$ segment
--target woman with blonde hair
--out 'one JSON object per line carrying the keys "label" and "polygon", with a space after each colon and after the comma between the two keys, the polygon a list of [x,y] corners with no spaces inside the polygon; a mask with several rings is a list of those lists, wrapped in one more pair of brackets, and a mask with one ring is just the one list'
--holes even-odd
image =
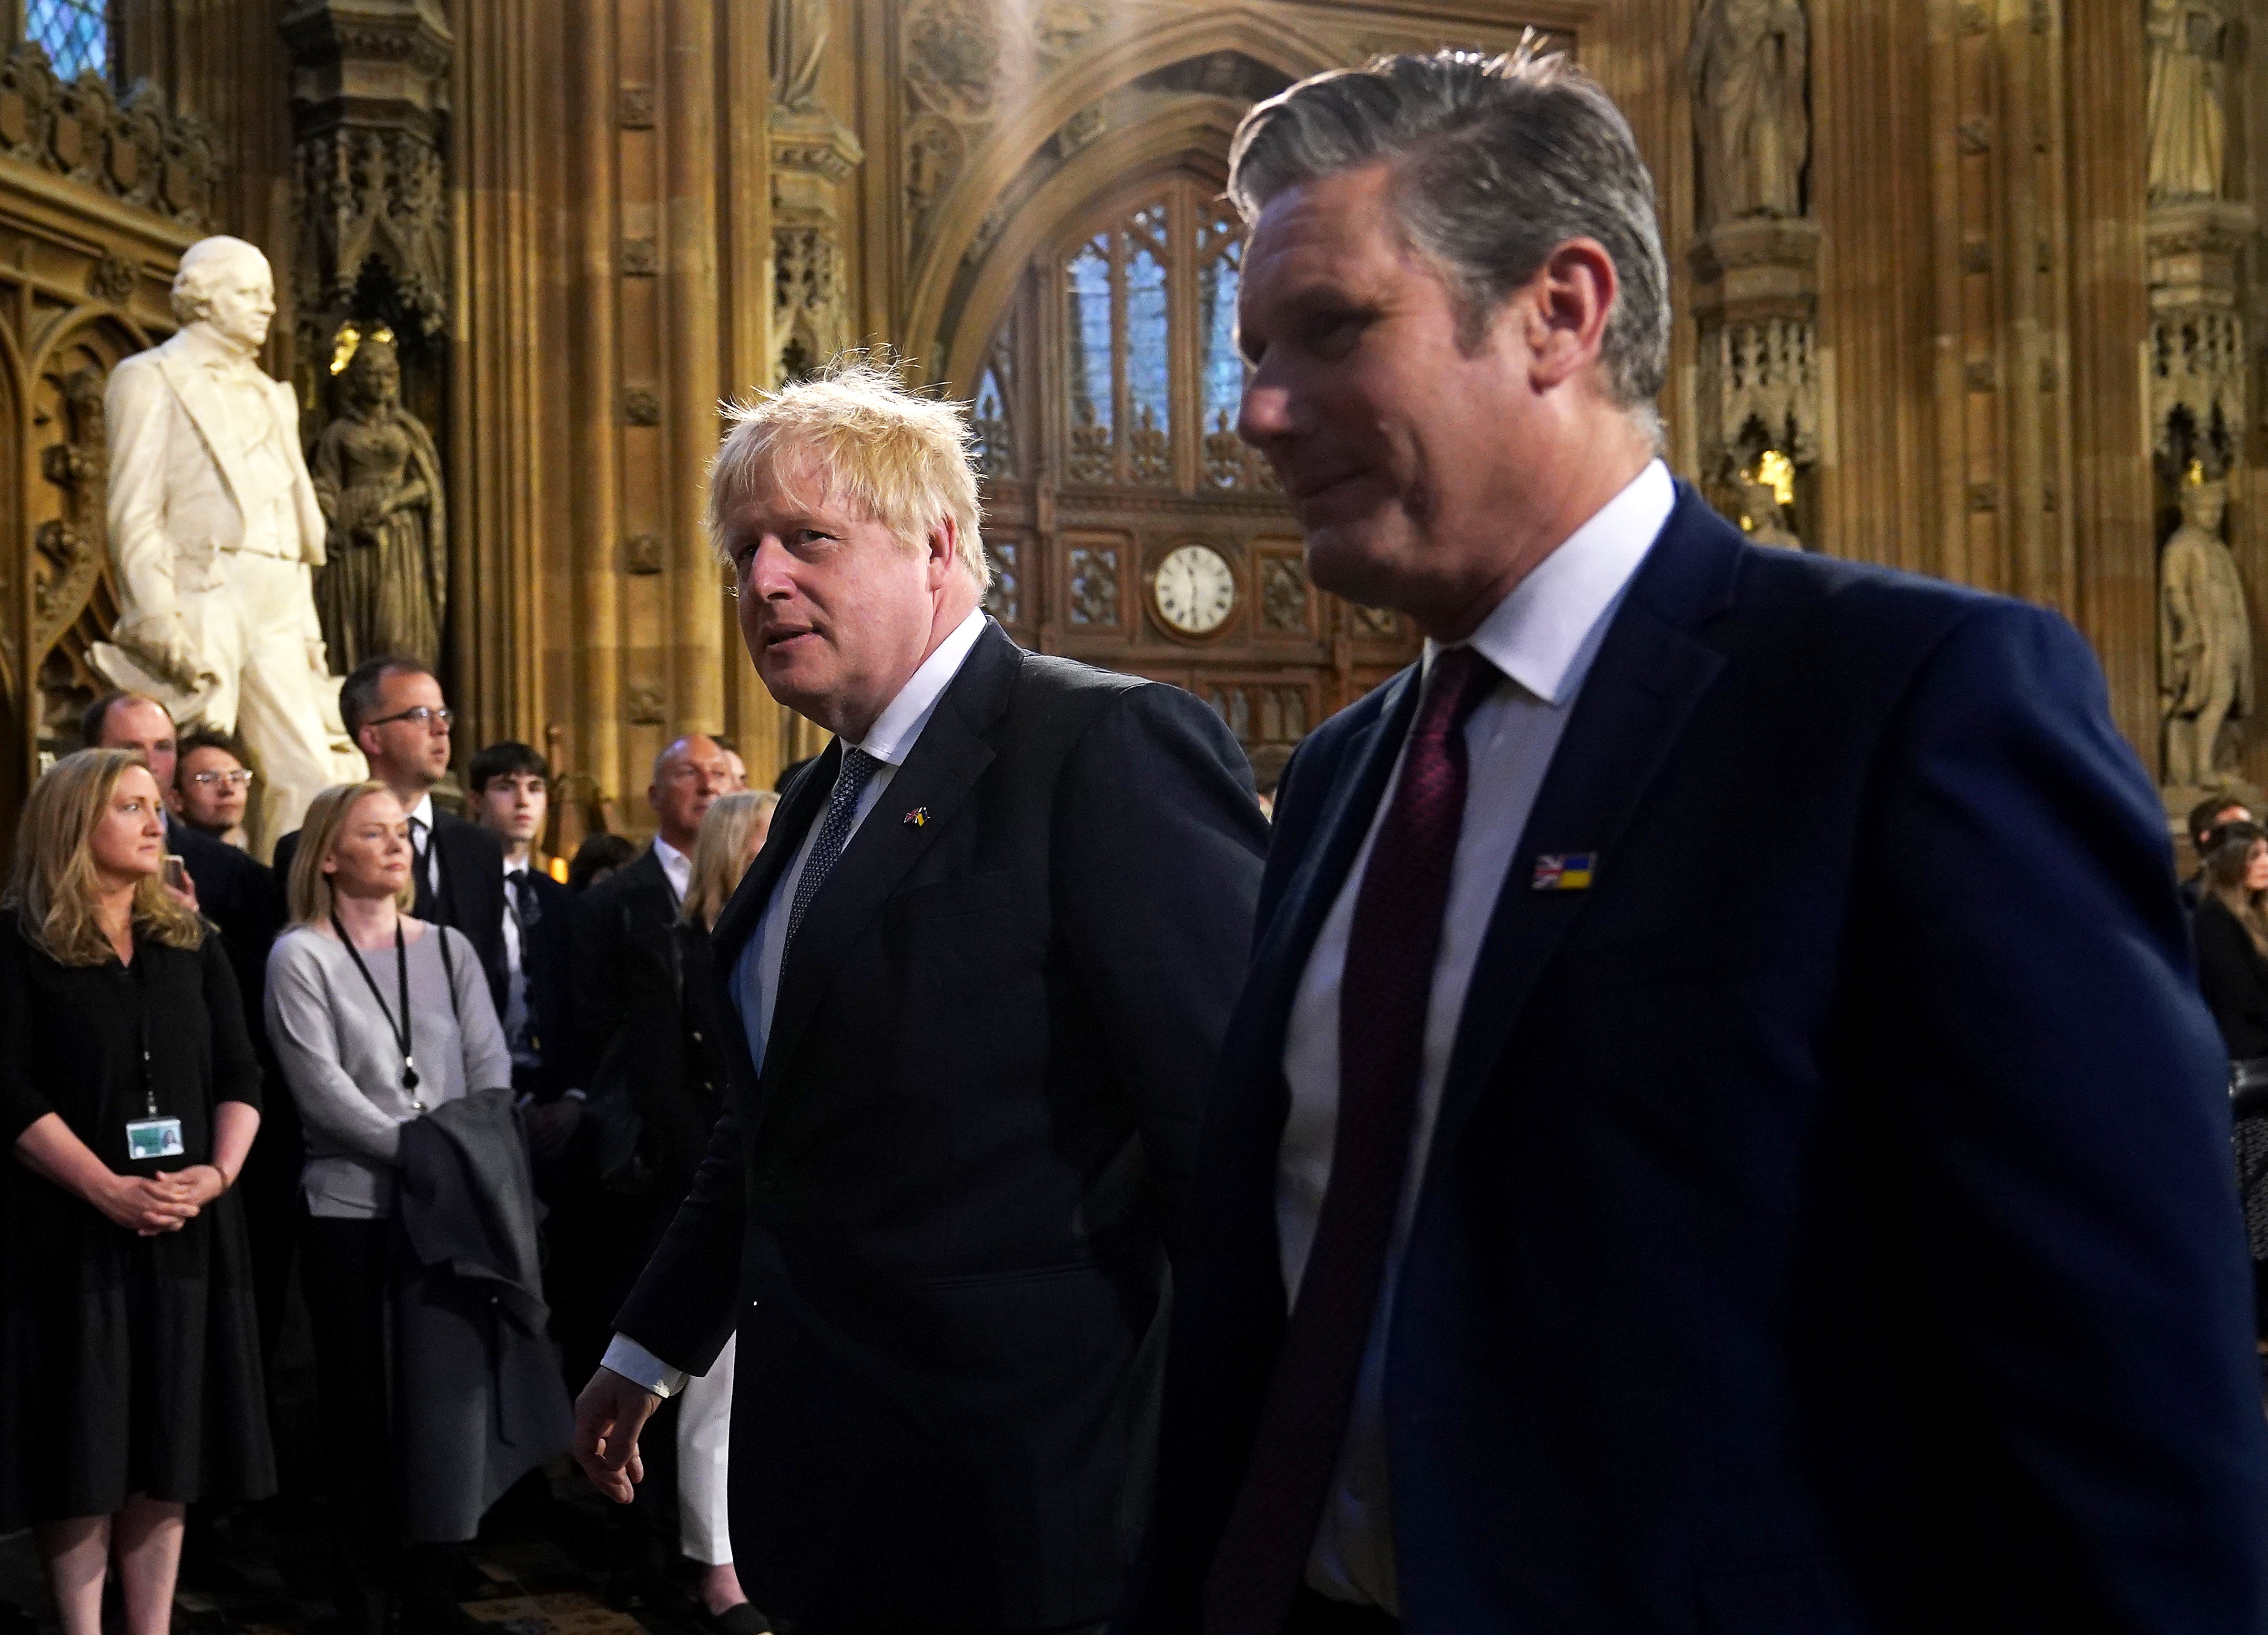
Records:
{"label": "woman with blonde hair", "polygon": [[[648,932],[625,953],[625,1021],[594,1079],[593,1105],[625,1105],[636,1110],[637,1175],[649,1230],[622,1268],[622,1286],[609,1292],[617,1303],[682,1202],[717,1123],[725,1077],[722,1030],[738,1023],[715,1005],[709,933],[768,835],[777,794],[741,790],[717,796],[700,822],[678,922]],[[735,1344],[731,1340],[706,1375],[693,1378],[664,1412],[678,1416],[673,1438],[666,1423],[647,1432],[646,1447],[676,1457],[674,1484],[666,1469],[657,1469],[639,1502],[650,1506],[672,1485],[678,1499],[678,1548],[700,1568],[697,1589],[711,1628],[722,1635],[754,1635],[767,1625],[748,1603],[733,1567],[725,1498]]]}
{"label": "woman with blonde hair", "polygon": [[187,1502],[261,1499],[275,1491],[241,1202],[232,1191],[260,1124],[260,1078],[233,974],[217,936],[165,888],[164,803],[139,752],[96,748],[63,757],[33,786],[21,815],[11,880],[0,909],[0,1124],[18,1161],[0,1167],[0,1533],[33,1524],[66,1635],[99,1635],[107,1565],[114,1552],[130,1635],[164,1635],[169,1622]]}
{"label": "woman with blonde hair", "polygon": [[349,1635],[378,1635],[399,1600],[408,1624],[457,1625],[463,1619],[446,1583],[453,1564],[445,1550],[402,1551],[388,1368],[389,1234],[403,1126],[450,1100],[511,1082],[511,1062],[477,952],[461,932],[414,918],[409,817],[384,784],[367,782],[328,789],[310,804],[287,881],[291,925],[269,956],[267,1009],[270,1038],[304,1123],[307,1155],[302,1175],[306,1288],[316,1354],[320,1411],[327,1447],[340,1617]]}

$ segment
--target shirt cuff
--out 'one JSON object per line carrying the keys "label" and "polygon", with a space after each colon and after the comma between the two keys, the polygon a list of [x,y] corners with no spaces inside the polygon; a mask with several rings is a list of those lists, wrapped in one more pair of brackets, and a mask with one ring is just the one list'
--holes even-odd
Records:
{"label": "shirt cuff", "polygon": [[633,1339],[616,1333],[601,1359],[601,1366],[666,1399],[682,1390],[688,1377],[682,1371],[669,1366]]}

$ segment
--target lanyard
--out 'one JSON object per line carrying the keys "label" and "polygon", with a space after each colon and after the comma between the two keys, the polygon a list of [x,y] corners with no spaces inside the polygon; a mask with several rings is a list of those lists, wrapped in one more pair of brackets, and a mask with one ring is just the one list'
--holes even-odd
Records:
{"label": "lanyard", "polygon": [[[403,1057],[402,1088],[414,1094],[422,1080],[414,1063],[412,1027],[409,994],[405,939],[400,918],[397,915],[394,935],[397,965],[400,1019],[398,1024],[372,975],[335,914],[331,917],[334,929],[371,991],[396,1039]],[[412,1094],[412,1107],[422,1112],[423,1103]]]}
{"label": "lanyard", "polygon": [[150,1043],[147,984],[144,972],[148,950],[136,949],[137,955],[129,972],[136,994],[142,1074],[147,1119],[159,1117]]}

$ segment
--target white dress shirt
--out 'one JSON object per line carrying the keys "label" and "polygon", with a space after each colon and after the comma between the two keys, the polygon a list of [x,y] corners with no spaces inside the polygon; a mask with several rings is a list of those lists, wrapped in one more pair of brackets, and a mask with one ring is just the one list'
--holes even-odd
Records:
{"label": "white dress shirt", "polygon": [[681,903],[689,887],[690,858],[657,834],[652,843],[652,851],[659,862],[673,894],[674,900]]}
{"label": "white dress shirt", "polygon": [[[858,830],[909,755],[986,625],[982,609],[972,611],[934,650],[875,721],[862,741],[843,747],[860,750],[880,762],[861,790],[850,831],[843,842],[845,857]],[[762,1070],[793,895],[824,823],[810,822],[795,855],[782,871],[733,969],[733,994],[747,1040],[751,1062]],[[681,1388],[687,1377],[625,1336],[616,1335],[602,1359],[603,1366],[665,1397]]]}
{"label": "white dress shirt", "polygon": [[[1425,1026],[1416,1123],[1405,1182],[1336,1480],[1306,1572],[1309,1587],[1338,1601],[1370,1603],[1399,1616],[1384,1408],[1385,1351],[1395,1291],[1476,960],[1539,791],[1587,671],[1624,592],[1670,513],[1675,495],[1665,466],[1654,460],[1516,586],[1469,640],[1506,678],[1472,712],[1464,729],[1469,757],[1468,789]],[[1291,1102],[1278,1153],[1277,1214],[1285,1285],[1293,1301],[1313,1245],[1331,1165],[1338,1097],[1341,988],[1359,886],[1402,772],[1399,756],[1365,842],[1318,936],[1292,1000],[1283,1059]],[[1424,659],[1427,679],[1437,648],[1429,640]]]}

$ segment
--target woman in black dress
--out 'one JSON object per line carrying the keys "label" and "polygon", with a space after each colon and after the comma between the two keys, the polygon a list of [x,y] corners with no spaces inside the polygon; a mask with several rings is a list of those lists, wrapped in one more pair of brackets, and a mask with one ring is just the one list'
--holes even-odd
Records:
{"label": "woman in black dress", "polygon": [[2268,832],[2250,823],[2235,822],[2215,830],[2205,856],[2194,932],[2200,988],[2221,1032],[2232,1064],[2233,1081],[2242,1086],[2249,1077],[2268,1082]]}
{"label": "woman in black dress", "polygon": [[2268,831],[2248,822],[2231,822],[2214,831],[2207,842],[2193,932],[2200,988],[2223,1036],[2231,1062],[2235,1157],[2254,1269],[2257,1324],[2268,1338],[2268,1118],[2259,1109],[2268,1099]]}
{"label": "woman in black dress", "polygon": [[106,1565],[114,1551],[131,1635],[162,1635],[168,1629],[186,1503],[264,1498],[275,1489],[242,1213],[232,1189],[259,1126],[259,1076],[233,975],[218,939],[164,887],[164,812],[156,782],[136,752],[92,749],[63,758],[34,787],[25,806],[0,930],[0,1126],[17,1162],[0,1167],[0,1532],[34,1524],[66,1635],[99,1635]]}

